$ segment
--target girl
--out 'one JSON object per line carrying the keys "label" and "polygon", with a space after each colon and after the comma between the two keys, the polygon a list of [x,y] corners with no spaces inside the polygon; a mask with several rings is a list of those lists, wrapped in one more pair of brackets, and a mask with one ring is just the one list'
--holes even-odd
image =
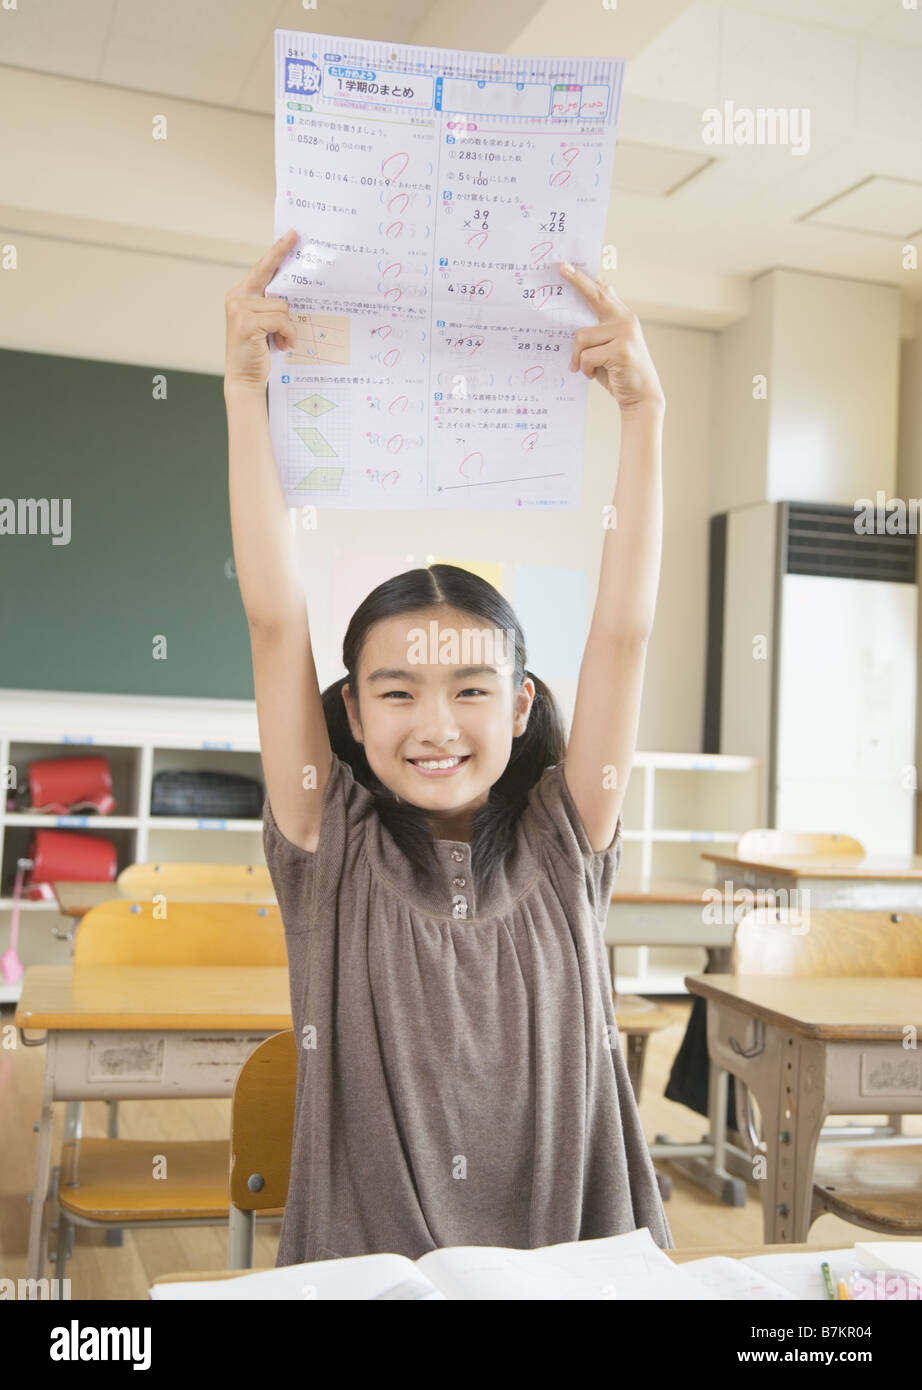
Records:
{"label": "girl", "polygon": [[600,321],[576,332],[570,368],[596,378],[621,406],[621,451],[613,509],[606,506],[600,584],[582,665],[569,743],[551,691],[526,665],[525,637],[509,604],[488,582],[449,564],[403,572],[375,588],[351,618],[342,647],[346,676],[320,694],[289,518],[271,448],[265,398],[271,332],[281,349],[297,339],[286,301],[263,292],[297,238],[289,231],[226,296],[230,506],[237,573],[250,628],[261,750],[268,791],[264,806],[264,848],[285,928],[299,1065],[289,1187],[277,1265],[387,1251],[414,1259],[437,1247],[480,1244],[524,1248],[609,1236],[647,1225],[659,1246],[673,1246],[618,1036],[603,932],[623,847],[620,813],[636,740],[646,647],[654,616],[661,548],[661,432],[666,401],[637,319],[609,288],[564,262],[560,272],[582,293]]}

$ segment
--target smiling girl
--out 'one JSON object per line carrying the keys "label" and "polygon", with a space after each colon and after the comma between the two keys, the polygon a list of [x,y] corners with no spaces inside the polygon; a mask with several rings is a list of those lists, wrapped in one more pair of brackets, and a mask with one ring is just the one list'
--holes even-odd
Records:
{"label": "smiling girl", "polygon": [[[582,663],[569,741],[551,691],[526,665],[526,639],[510,605],[492,585],[458,566],[436,565],[400,573],[372,590],[353,615],[343,641],[344,677],[320,693],[287,509],[272,452],[265,398],[271,332],[279,348],[296,343],[286,300],[265,298],[265,289],[297,238],[289,231],[226,296],[230,505],[237,572],[250,630],[260,739],[266,782],[263,843],[287,938],[293,1024],[299,1055],[290,1179],[277,1265],[387,1251],[415,1259],[433,1248],[477,1244],[523,1248],[608,1236],[647,1226],[662,1248],[673,1244],[638,1115],[615,1018],[603,929],[622,851],[621,810],[636,742],[645,660],[658,586],[662,527],[661,446],[665,398],[635,315],[605,286],[564,262],[560,272],[585,298],[599,322],[576,333],[570,367],[598,381],[621,407],[621,450],[613,504],[617,525],[604,530],[599,587]],[[510,635],[469,662],[471,640]],[[438,636],[420,656],[419,631]]]}

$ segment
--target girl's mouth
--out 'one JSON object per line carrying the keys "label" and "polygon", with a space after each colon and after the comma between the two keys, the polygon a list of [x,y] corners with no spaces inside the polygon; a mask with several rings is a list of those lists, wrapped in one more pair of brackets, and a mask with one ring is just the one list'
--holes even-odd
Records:
{"label": "girl's mouth", "polygon": [[[450,777],[459,771],[469,759],[471,754],[449,760],[407,760],[422,776],[430,778],[441,778]],[[448,766],[440,765],[438,765],[448,763]]]}

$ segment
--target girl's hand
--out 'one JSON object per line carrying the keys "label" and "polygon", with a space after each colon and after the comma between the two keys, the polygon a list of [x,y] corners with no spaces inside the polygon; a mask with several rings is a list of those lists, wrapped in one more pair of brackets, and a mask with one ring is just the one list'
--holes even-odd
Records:
{"label": "girl's hand", "polygon": [[291,318],[287,301],[281,298],[266,298],[264,291],[284,258],[297,242],[297,232],[291,228],[225,296],[226,318],[226,355],[225,386],[242,385],[264,389],[269,376],[270,360],[268,335],[274,332],[276,348],[295,347],[297,338],[296,327]]}
{"label": "girl's hand", "polygon": [[561,273],[583,296],[598,318],[598,325],[581,328],[576,332],[570,370],[579,370],[589,377],[594,377],[615,397],[623,414],[651,406],[661,409],[665,406],[665,396],[642,333],[639,319],[607,284],[593,279],[567,261],[560,264]]}

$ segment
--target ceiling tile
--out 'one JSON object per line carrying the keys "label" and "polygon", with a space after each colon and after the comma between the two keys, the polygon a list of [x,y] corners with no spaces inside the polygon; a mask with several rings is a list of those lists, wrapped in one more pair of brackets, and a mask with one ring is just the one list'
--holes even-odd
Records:
{"label": "ceiling tile", "polygon": [[922,182],[884,177],[874,175],[807,213],[799,220],[829,227],[835,227],[903,240],[919,235],[922,230]]}

